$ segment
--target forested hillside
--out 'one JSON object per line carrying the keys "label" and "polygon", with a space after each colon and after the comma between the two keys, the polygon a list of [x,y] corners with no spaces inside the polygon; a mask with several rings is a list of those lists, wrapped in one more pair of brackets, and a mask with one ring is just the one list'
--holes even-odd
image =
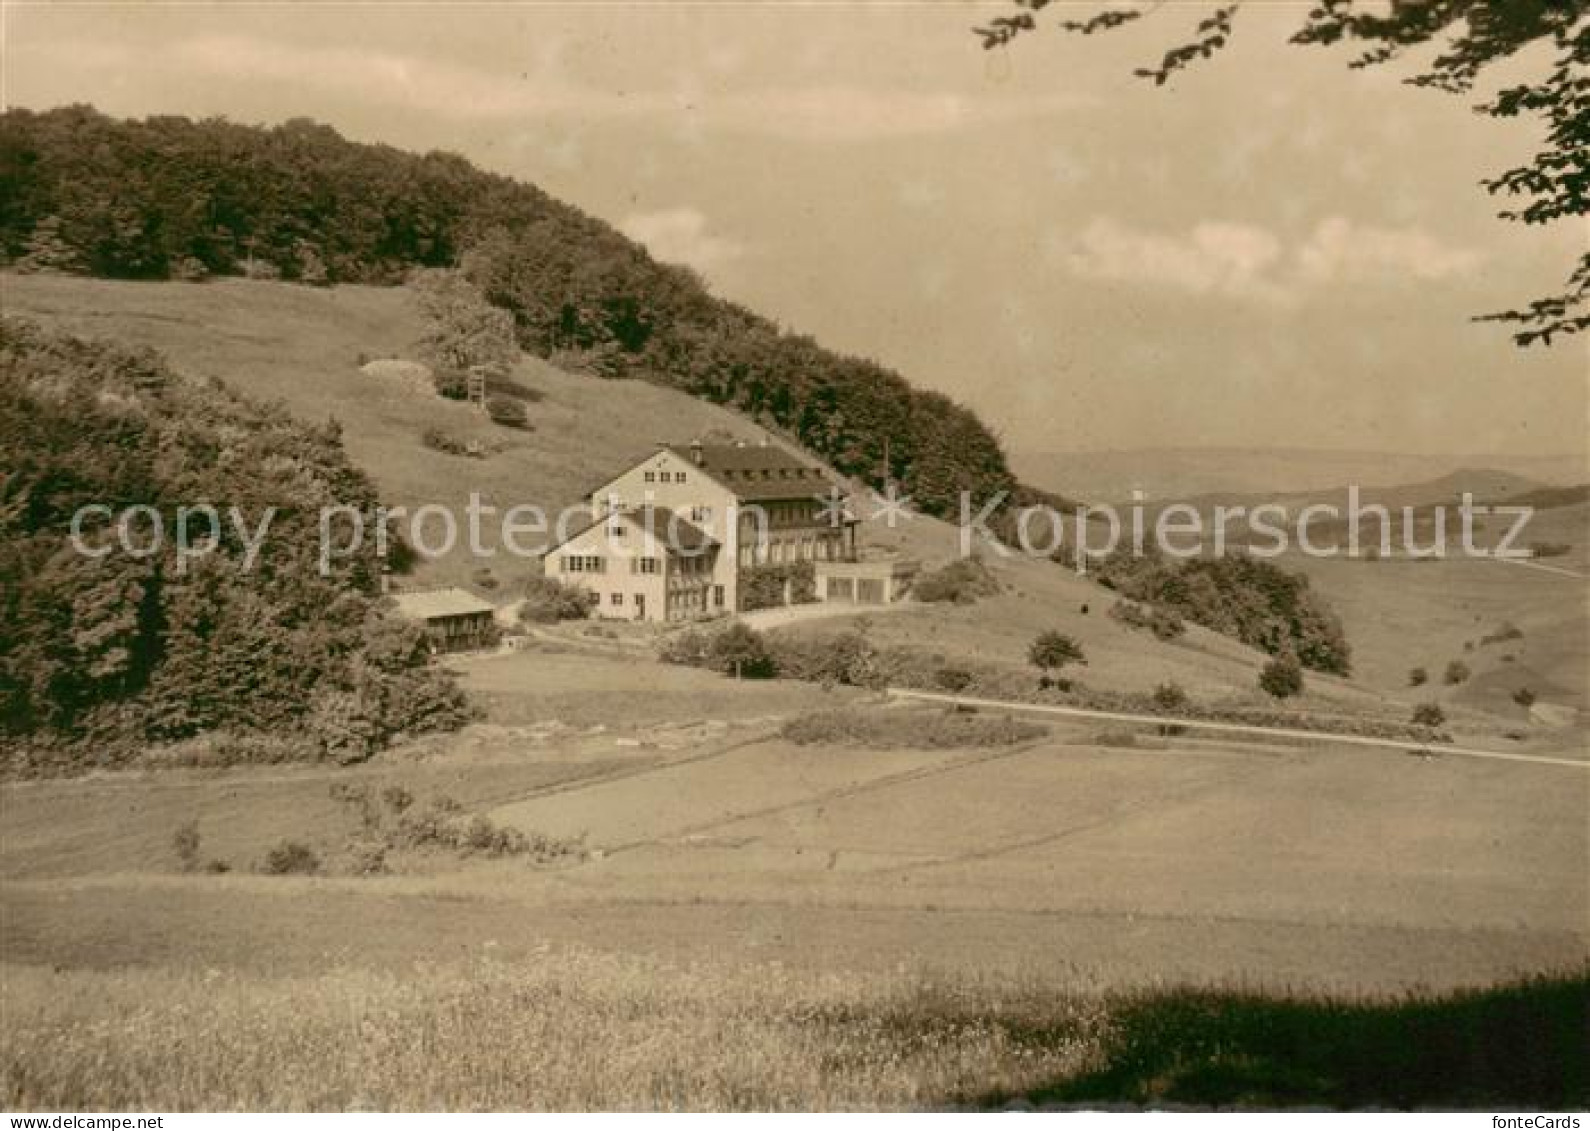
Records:
{"label": "forested hillside", "polygon": [[412,267],[462,264],[492,302],[512,312],[520,344],[530,352],[603,376],[643,377],[730,406],[784,430],[846,474],[880,483],[886,449],[890,472],[925,511],[953,514],[962,489],[981,499],[1016,485],[997,441],[970,411],[939,394],[913,389],[901,376],[869,360],[840,356],[731,302],[713,297],[691,271],[658,263],[614,229],[528,184],[483,172],[457,156],[350,143],[328,127],[299,119],[271,129],[174,117],[119,122],[85,106],[38,113],[16,109],[0,116],[0,257],[16,269],[58,271],[128,279],[187,279],[244,274],[320,284],[342,282],[397,283]]}
{"label": "forested hillside", "polygon": [[[374,508],[370,481],[346,460],[335,426],[307,427],[277,408],[254,405],[218,386],[177,377],[157,356],[47,332],[28,322],[0,320],[0,748],[6,772],[79,769],[118,763],[148,744],[212,732],[293,737],[272,756],[362,758],[398,733],[455,725],[465,717],[462,697],[444,674],[427,667],[421,632],[382,611],[374,542],[321,570],[319,526],[321,507]],[[214,506],[222,518],[215,552],[180,559],[173,541],[178,507]],[[134,505],[155,509],[139,512],[118,548],[111,517]],[[73,545],[73,515],[90,504],[107,507],[79,524],[81,550]],[[207,544],[213,527],[195,519],[189,545]]]}

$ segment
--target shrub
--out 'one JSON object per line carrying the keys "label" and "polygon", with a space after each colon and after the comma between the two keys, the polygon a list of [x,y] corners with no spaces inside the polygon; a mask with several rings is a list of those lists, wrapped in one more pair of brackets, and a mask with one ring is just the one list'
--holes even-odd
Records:
{"label": "shrub", "polygon": [[741,570],[737,600],[739,612],[784,606],[787,592],[790,604],[810,603],[816,599],[815,564],[809,561],[789,563],[768,563]]}
{"label": "shrub", "polygon": [[1527,687],[1521,687],[1513,693],[1512,698],[1515,703],[1526,709],[1530,708],[1537,700],[1537,696],[1532,690]]}
{"label": "shrub", "polygon": [[182,872],[192,872],[198,870],[200,862],[199,856],[201,840],[196,820],[189,820],[178,827],[173,836],[173,846]]}
{"label": "shrub", "polygon": [[479,457],[482,453],[478,445],[473,445],[450,434],[437,427],[432,426],[425,429],[421,435],[421,443],[427,448],[450,455],[464,457]]}
{"label": "shrub", "polygon": [[532,576],[525,582],[524,599],[520,608],[520,620],[525,623],[548,624],[566,620],[585,619],[596,605],[599,595],[593,591],[565,583],[555,578],[544,576]]}
{"label": "shrub", "polygon": [[1000,585],[979,557],[970,557],[954,561],[937,570],[926,572],[917,577],[912,587],[912,595],[921,602],[969,604],[981,597],[996,595],[1000,590]]}
{"label": "shrub", "polygon": [[1304,690],[1303,670],[1297,658],[1290,653],[1283,653],[1267,663],[1261,671],[1257,685],[1268,694],[1277,699],[1283,699],[1299,695]]}
{"label": "shrub", "polygon": [[486,402],[486,413],[493,422],[506,427],[523,428],[528,425],[528,414],[521,400],[503,396],[490,396]]}
{"label": "shrub", "polygon": [[1086,663],[1083,651],[1073,638],[1051,629],[1039,635],[1029,647],[1028,660],[1047,678],[1050,672],[1060,669],[1071,663]]}
{"label": "shrub", "polygon": [[1138,746],[1138,735],[1136,731],[1128,727],[1109,727],[1096,733],[1093,737],[1093,742],[1098,745],[1111,748],[1132,749]]}
{"label": "shrub", "polygon": [[1481,637],[1479,644],[1485,646],[1524,638],[1524,632],[1517,626],[1510,622],[1503,622],[1496,630]]}
{"label": "shrub", "polygon": [[696,667],[708,667],[710,662],[711,634],[692,628],[666,636],[658,646],[658,656],[663,662]]}
{"label": "shrub", "polygon": [[1460,660],[1453,660],[1446,666],[1443,677],[1444,681],[1447,685],[1459,685],[1469,679],[1472,673],[1468,665]]}
{"label": "shrub", "polygon": [[1410,687],[1416,687],[1424,685],[1428,680],[1428,671],[1423,667],[1413,667],[1408,674],[1408,683]]}
{"label": "shrub", "polygon": [[955,693],[963,692],[969,688],[974,680],[971,673],[965,669],[952,667],[943,667],[934,672],[933,679],[936,686],[945,691]]}
{"label": "shrub", "polygon": [[331,798],[356,810],[360,823],[359,838],[350,846],[349,867],[356,874],[376,874],[387,869],[387,853],[399,850],[432,850],[497,857],[530,855],[542,863],[575,852],[577,843],[497,825],[484,815],[466,816],[460,803],[446,795],[437,795],[422,805],[403,787],[391,786],[374,795],[367,785],[339,783],[331,787]]}
{"label": "shrub", "polygon": [[489,371],[484,381],[485,391],[489,394],[499,394],[516,398],[527,404],[542,403],[546,395],[543,391],[520,381],[505,373],[498,371]]}
{"label": "shrub", "polygon": [[1416,706],[1412,712],[1411,721],[1416,725],[1433,729],[1438,728],[1446,722],[1446,716],[1442,707],[1437,702],[1426,702]]}
{"label": "shrub", "polygon": [[774,675],[774,666],[769,655],[766,642],[762,635],[745,625],[736,622],[713,637],[709,649],[709,662],[715,669],[738,678],[761,678]]}
{"label": "shrub", "polygon": [[1153,604],[1146,608],[1130,601],[1118,601],[1110,610],[1110,616],[1129,627],[1150,630],[1157,639],[1165,641],[1175,639],[1185,633],[1185,622],[1173,611]]}
{"label": "shrub", "polygon": [[1164,711],[1174,711],[1186,708],[1190,702],[1189,697],[1183,688],[1173,682],[1161,683],[1154,689],[1151,698],[1155,708]]}
{"label": "shrub", "polygon": [[308,846],[299,841],[281,841],[267,853],[260,870],[269,875],[314,874],[320,871],[321,863],[317,854]]}
{"label": "shrub", "polygon": [[1039,724],[1005,715],[983,715],[952,710],[942,711],[897,708],[880,710],[846,709],[814,712],[791,719],[782,727],[782,737],[801,746],[810,744],[855,746],[876,749],[936,749],[1007,746],[1046,736],[1048,729]]}
{"label": "shrub", "polygon": [[438,394],[447,399],[462,401],[468,399],[468,375],[461,370],[439,367],[433,372],[432,381]]}
{"label": "shrub", "polygon": [[889,683],[890,670],[882,654],[861,631],[849,630],[834,635],[809,637],[790,635],[775,635],[768,640],[769,656],[775,671],[782,677],[824,684],[877,688]]}

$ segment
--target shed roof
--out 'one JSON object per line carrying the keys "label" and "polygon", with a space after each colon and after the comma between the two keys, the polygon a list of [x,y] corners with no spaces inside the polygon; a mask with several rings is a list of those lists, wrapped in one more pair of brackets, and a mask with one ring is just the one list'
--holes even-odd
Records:
{"label": "shed roof", "polygon": [[418,620],[428,620],[445,617],[494,613],[494,605],[465,590],[455,587],[440,589],[392,594],[399,612],[406,617]]}

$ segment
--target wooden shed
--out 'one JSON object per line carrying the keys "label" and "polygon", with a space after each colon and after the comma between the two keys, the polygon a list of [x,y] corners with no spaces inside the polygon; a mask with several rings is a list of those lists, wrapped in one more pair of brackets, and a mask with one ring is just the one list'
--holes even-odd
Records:
{"label": "wooden shed", "polygon": [[459,651],[482,647],[494,638],[494,605],[465,590],[455,587],[442,588],[393,594],[399,613],[409,619],[424,625],[438,651]]}

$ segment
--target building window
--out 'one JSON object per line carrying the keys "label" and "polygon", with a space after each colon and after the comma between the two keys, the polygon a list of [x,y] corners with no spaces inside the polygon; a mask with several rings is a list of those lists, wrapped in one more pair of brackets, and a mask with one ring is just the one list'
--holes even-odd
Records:
{"label": "building window", "polygon": [[675,480],[678,483],[686,483],[686,472],[681,471],[676,473]]}
{"label": "building window", "polygon": [[660,564],[659,559],[652,557],[642,557],[635,560],[636,572],[643,574],[656,574],[660,572]]}
{"label": "building window", "polygon": [[670,482],[671,476],[668,471],[662,471],[658,473],[658,478],[659,482],[664,483]]}
{"label": "building window", "polygon": [[605,562],[602,557],[589,555],[572,555],[563,559],[565,572],[576,573],[582,572],[595,573],[605,572]]}
{"label": "building window", "polygon": [[651,483],[655,481],[655,473],[652,471],[646,471],[644,474],[644,482]]}
{"label": "building window", "polygon": [[615,592],[610,594],[610,605],[615,606],[623,606],[623,594]]}
{"label": "building window", "polygon": [[713,601],[715,607],[720,608],[724,607],[725,597],[725,589],[723,585],[713,585]]}
{"label": "building window", "polygon": [[693,506],[690,511],[690,517],[693,522],[701,523],[710,521],[712,517],[712,509],[707,506]]}

